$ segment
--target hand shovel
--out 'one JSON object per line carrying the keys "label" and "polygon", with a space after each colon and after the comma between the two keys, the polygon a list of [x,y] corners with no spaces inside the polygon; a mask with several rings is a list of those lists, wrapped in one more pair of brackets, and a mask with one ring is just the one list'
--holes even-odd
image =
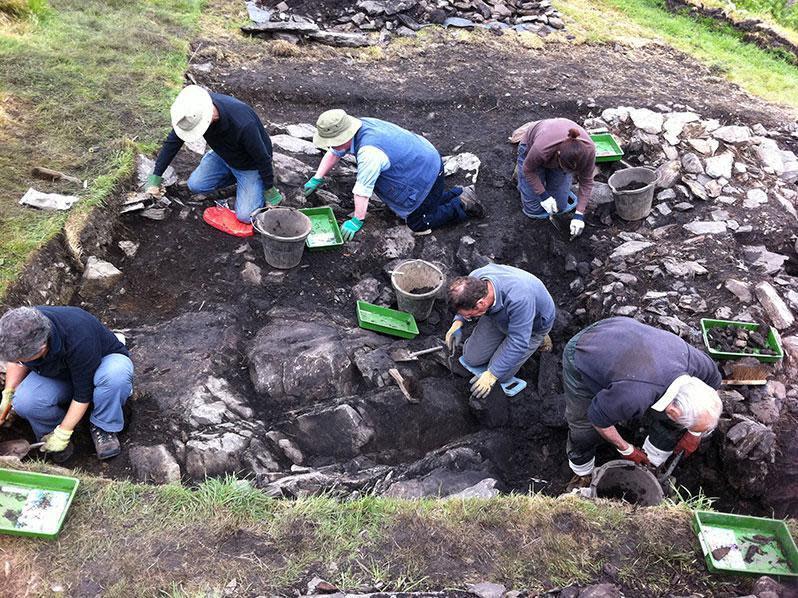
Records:
{"label": "hand shovel", "polygon": [[41,447],[46,443],[40,442],[31,444],[26,439],[17,439],[8,441],[0,442],[0,456],[5,456],[16,457],[21,459],[28,455],[31,450]]}
{"label": "hand shovel", "polygon": [[673,457],[670,464],[663,473],[657,476],[657,480],[663,487],[671,475],[682,458],[685,452],[681,452],[674,457]]}
{"label": "hand shovel", "polygon": [[443,349],[443,346],[435,347],[414,352],[411,352],[403,348],[398,348],[391,351],[390,356],[394,361],[398,362],[417,361],[418,356],[435,352]]}

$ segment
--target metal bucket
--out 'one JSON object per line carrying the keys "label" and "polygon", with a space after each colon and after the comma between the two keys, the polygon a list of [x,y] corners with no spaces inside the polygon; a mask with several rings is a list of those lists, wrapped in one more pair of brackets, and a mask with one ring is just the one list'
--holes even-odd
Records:
{"label": "metal bucket", "polygon": [[431,263],[424,260],[408,260],[400,264],[391,275],[391,283],[396,293],[399,310],[411,313],[417,321],[422,321],[428,318],[432,310],[437,295],[444,283],[445,278],[441,270]]}
{"label": "metal bucket", "polygon": [[312,229],[312,222],[307,216],[295,208],[285,207],[268,207],[255,210],[252,215],[252,223],[255,230],[260,233],[266,262],[273,267],[283,269],[291,269],[300,263],[305,246],[305,241]]}
{"label": "metal bucket", "polygon": [[[623,219],[629,221],[640,220],[647,217],[651,211],[657,176],[654,170],[642,167],[635,167],[617,171],[609,178],[608,183],[615,198],[616,213]],[[639,189],[624,191],[619,189],[633,183],[640,183],[645,185]]]}
{"label": "metal bucket", "polygon": [[589,495],[593,498],[604,498],[622,500],[642,506],[654,506],[660,503],[664,497],[662,487],[654,475],[647,469],[626,460],[612,460],[594,470]]}

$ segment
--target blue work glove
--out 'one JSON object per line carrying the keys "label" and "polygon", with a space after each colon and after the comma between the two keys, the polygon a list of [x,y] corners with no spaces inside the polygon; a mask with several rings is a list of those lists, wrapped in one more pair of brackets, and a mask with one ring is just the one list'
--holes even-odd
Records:
{"label": "blue work glove", "polygon": [[346,241],[351,241],[354,237],[357,232],[361,229],[363,225],[363,221],[353,216],[351,219],[345,222],[341,228],[342,232],[343,239]]}
{"label": "blue work glove", "polygon": [[310,195],[316,191],[324,182],[324,177],[316,177],[314,176],[308,181],[304,185],[303,190],[306,197]]}

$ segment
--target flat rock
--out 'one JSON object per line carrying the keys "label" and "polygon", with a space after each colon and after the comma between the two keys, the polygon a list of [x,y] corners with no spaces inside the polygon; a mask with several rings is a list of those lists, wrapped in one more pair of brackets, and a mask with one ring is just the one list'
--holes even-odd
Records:
{"label": "flat rock", "polygon": [[741,281],[734,279],[727,279],[724,284],[725,288],[737,297],[742,303],[750,303],[753,298],[749,285]]}
{"label": "flat rock", "polygon": [[320,43],[327,45],[339,47],[349,47],[353,48],[371,46],[375,44],[369,37],[361,33],[353,33],[330,31],[317,31],[307,35],[308,38]]}
{"label": "flat rock", "polygon": [[502,598],[507,589],[504,585],[488,582],[482,582],[480,583],[467,585],[467,590],[480,598]]}
{"label": "flat rock", "polygon": [[749,142],[751,139],[751,132],[749,128],[744,126],[729,125],[731,126],[725,126],[715,129],[712,133],[713,137],[729,144],[740,144]]}
{"label": "flat rock", "polygon": [[638,253],[654,245],[654,242],[640,241],[627,241],[616,248],[610,256],[610,259],[622,259]]}
{"label": "flat rock", "polygon": [[749,189],[743,202],[743,207],[750,209],[754,209],[760,207],[768,202],[768,196],[765,190],[759,188]]}
{"label": "flat rock", "polygon": [[319,27],[315,23],[302,21],[268,21],[248,24],[241,27],[241,31],[245,33],[255,34],[260,33],[276,33],[280,32],[291,33],[310,33],[319,31]]}
{"label": "flat rock", "polygon": [[351,458],[359,454],[361,449],[374,437],[374,430],[351,405],[345,404],[316,413],[301,415],[295,422],[295,439],[304,453],[322,457]]}
{"label": "flat rock", "polygon": [[[499,482],[493,478],[486,478],[478,483],[463,490],[450,495],[446,498],[455,499],[462,499],[479,498],[484,499],[493,498],[499,495],[500,491],[496,487]],[[505,586],[498,586],[502,588]],[[477,591],[471,590],[475,593]]]}
{"label": "flat rock", "polygon": [[80,293],[85,297],[109,291],[119,280],[123,273],[111,263],[100,259],[95,256],[89,256],[83,273]]}
{"label": "flat rock", "polygon": [[697,262],[689,260],[680,262],[672,258],[664,260],[663,264],[666,270],[672,275],[678,278],[687,277],[692,277],[700,275],[704,275],[708,273],[707,269]]}
{"label": "flat rock", "polygon": [[694,221],[683,225],[683,228],[696,235],[713,234],[719,234],[727,232],[727,227],[725,222],[703,221]]}
{"label": "flat rock", "polygon": [[750,263],[756,269],[766,274],[775,274],[781,270],[785,262],[789,259],[788,256],[769,251],[764,245],[752,246],[743,245],[742,248],[743,256],[746,262]]}
{"label": "flat rock", "polygon": [[714,178],[721,178],[730,179],[732,175],[732,169],[734,161],[734,155],[730,152],[726,152],[714,157],[707,158],[705,162],[706,170],[706,174]]}
{"label": "flat rock", "polygon": [[286,133],[291,136],[296,138],[308,140],[312,140],[316,133],[316,129],[314,125],[307,123],[299,123],[295,124],[290,124],[285,127]]}
{"label": "flat rock", "polygon": [[188,475],[197,480],[210,476],[217,476],[240,471],[242,464],[242,455],[250,443],[250,439],[231,432],[226,432],[220,436],[208,439],[191,439],[186,444],[186,468]]}
{"label": "flat rock", "polygon": [[793,325],[795,320],[792,313],[775,289],[770,283],[764,281],[755,286],[755,293],[761,304],[769,316],[774,327],[780,330],[788,328]]}
{"label": "flat rock", "polygon": [[683,170],[692,174],[699,174],[704,172],[704,168],[700,160],[696,154],[689,152],[683,155],[681,159]]}
{"label": "flat rock", "polygon": [[672,160],[663,164],[656,169],[657,181],[656,186],[660,188],[669,189],[671,188],[679,182],[681,178],[681,163],[676,160]]}
{"label": "flat rock", "polygon": [[759,160],[762,167],[771,171],[777,175],[781,175],[785,170],[784,157],[775,140],[764,138],[759,144],[754,147],[754,151]]}
{"label": "flat rock", "polygon": [[272,144],[279,149],[292,153],[299,153],[309,155],[316,155],[321,153],[320,149],[316,147],[313,143],[305,139],[296,137],[286,134],[271,135]]}
{"label": "flat rock", "polygon": [[276,180],[284,185],[298,186],[304,184],[314,172],[312,168],[299,160],[278,152],[273,152],[273,167]]}
{"label": "flat rock", "polygon": [[153,446],[134,446],[129,449],[128,456],[137,480],[144,482],[152,482],[158,484],[166,484],[180,481],[181,477],[180,467],[165,445],[161,444]]}
{"label": "flat rock", "polygon": [[660,113],[644,108],[642,109],[630,109],[629,114],[635,126],[639,129],[651,134],[659,134],[662,130],[664,122],[664,116]]}
{"label": "flat rock", "polygon": [[444,497],[460,492],[477,484],[489,476],[486,472],[469,470],[461,471],[453,471],[439,467],[423,478],[407,480],[396,482],[390,486],[384,494],[386,496],[407,499],[416,499],[430,497]]}
{"label": "flat rock", "polygon": [[687,123],[698,121],[700,118],[698,114],[690,112],[673,112],[666,115],[663,125],[663,135],[670,144],[675,145],[679,142],[679,137]]}

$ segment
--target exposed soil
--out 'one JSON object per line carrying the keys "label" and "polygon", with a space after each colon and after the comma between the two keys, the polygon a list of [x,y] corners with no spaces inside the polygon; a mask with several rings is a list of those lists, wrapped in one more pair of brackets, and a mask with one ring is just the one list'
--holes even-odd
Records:
{"label": "exposed soil", "polygon": [[[464,233],[478,239],[481,250],[497,262],[521,267],[543,279],[563,315],[572,314],[575,300],[562,267],[566,251],[580,263],[589,263],[595,252],[589,232],[608,226],[596,218],[589,218],[585,235],[569,244],[548,224],[523,217],[512,176],[516,151],[506,138],[519,123],[558,115],[580,121],[608,106],[666,103],[687,106],[725,122],[737,120],[774,126],[789,117],[783,111],[745,94],[686,57],[665,47],[608,52],[606,47],[551,47],[535,54],[513,46],[504,51],[475,47],[442,35],[408,61],[399,55],[380,61],[354,61],[345,53],[317,61],[264,59],[256,63],[234,66],[218,62],[210,72],[197,75],[198,82],[216,91],[231,94],[256,107],[265,123],[313,122],[321,111],[338,106],[353,114],[380,117],[427,136],[443,155],[457,151],[472,151],[483,160],[476,191],[487,212],[485,220],[435,231],[437,244],[455,251]],[[243,343],[254,337],[267,310],[280,305],[355,320],[350,288],[365,276],[383,277],[384,262],[372,258],[370,249],[382,242],[381,231],[401,223],[391,214],[371,208],[367,225],[356,242],[339,251],[304,254],[302,265],[288,272],[281,283],[252,287],[243,284],[240,273],[245,262],[240,250],[246,247],[260,255],[259,240],[233,238],[209,227],[201,221],[201,209],[189,207],[161,222],[125,215],[114,237],[141,243],[138,253],[130,259],[112,244],[107,257],[124,272],[119,292],[85,302],[78,296],[75,303],[91,311],[110,326],[135,332],[141,326],[158,324],[184,313],[204,310],[232,316]],[[523,491],[533,488],[559,494],[570,475],[564,456],[565,431],[540,424],[541,407],[520,397],[509,403],[510,423],[506,428],[502,476],[511,488]],[[136,396],[132,425],[123,437],[124,446],[162,442],[165,429],[158,408],[148,396]],[[92,458],[87,434],[77,434],[78,450],[72,464],[108,476],[131,476],[126,454],[103,464]],[[218,355],[219,371],[246,396],[254,396],[243,354]],[[443,337],[451,315],[439,301],[432,318],[419,326],[423,335]],[[551,335],[559,349],[586,321],[565,317]],[[200,158],[184,150],[173,164],[185,179]],[[254,405],[264,421],[276,421],[284,415],[269,404]],[[521,378],[536,381],[539,366],[534,358],[521,369]],[[333,181],[332,190],[351,205],[350,187]],[[635,230],[642,224],[615,221],[616,230]],[[11,301],[22,301],[25,279]],[[467,396],[467,378],[457,382]],[[763,240],[754,231],[749,242]],[[784,147],[795,146],[796,140],[785,140]],[[164,368],[169,368],[169,355],[164,355]],[[602,449],[599,459],[613,454]],[[304,160],[315,166],[318,158]]]}

